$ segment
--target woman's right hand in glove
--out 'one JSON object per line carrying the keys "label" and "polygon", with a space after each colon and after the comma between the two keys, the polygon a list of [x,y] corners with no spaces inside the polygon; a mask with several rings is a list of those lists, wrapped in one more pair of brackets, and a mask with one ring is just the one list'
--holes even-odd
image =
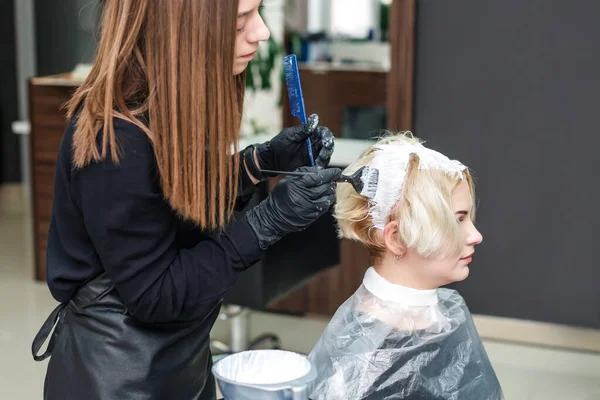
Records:
{"label": "woman's right hand in glove", "polygon": [[305,176],[299,177],[288,176],[276,184],[269,196],[256,207],[246,212],[246,219],[254,231],[258,239],[261,249],[265,250],[289,233],[302,231],[313,223],[330,209],[335,200],[336,181],[341,175],[342,171],[336,168],[324,169],[317,167],[304,167],[297,170],[311,173]]}

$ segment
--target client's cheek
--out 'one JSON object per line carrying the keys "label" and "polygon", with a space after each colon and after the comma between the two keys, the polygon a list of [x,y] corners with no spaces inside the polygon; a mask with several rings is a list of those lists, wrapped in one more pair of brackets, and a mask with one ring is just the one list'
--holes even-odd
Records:
{"label": "client's cheek", "polygon": [[442,262],[448,265],[454,265],[460,260],[462,252],[462,246],[453,246],[453,247],[445,249],[437,258],[439,262]]}

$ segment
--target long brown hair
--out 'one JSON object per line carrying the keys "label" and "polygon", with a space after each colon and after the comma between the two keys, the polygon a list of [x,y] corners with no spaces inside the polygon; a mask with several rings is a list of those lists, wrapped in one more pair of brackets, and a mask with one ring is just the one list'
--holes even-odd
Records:
{"label": "long brown hair", "polygon": [[[171,207],[182,216],[203,228],[213,229],[223,227],[231,215],[237,192],[239,158],[237,149],[244,93],[245,74],[234,76],[233,70],[238,0],[105,0],[104,4],[98,54],[90,74],[68,103],[68,118],[79,115],[73,140],[74,166],[80,169],[92,162],[104,160],[109,153],[115,163],[119,162],[119,146],[115,134],[113,118],[119,118],[134,123],[147,134],[153,146],[162,190]],[[97,143],[97,137],[102,130],[101,147]]]}

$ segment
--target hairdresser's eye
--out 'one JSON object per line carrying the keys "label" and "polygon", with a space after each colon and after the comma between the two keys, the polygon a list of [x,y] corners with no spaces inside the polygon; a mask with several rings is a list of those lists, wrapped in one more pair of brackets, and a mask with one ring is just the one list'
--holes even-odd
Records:
{"label": "hairdresser's eye", "polygon": [[[246,20],[252,16],[253,15],[260,15],[260,12],[266,7],[261,3],[257,9],[251,14],[248,14],[244,13],[244,19],[246,19]],[[247,25],[245,25],[240,28],[237,28],[237,33],[240,34],[246,32],[247,28]]]}

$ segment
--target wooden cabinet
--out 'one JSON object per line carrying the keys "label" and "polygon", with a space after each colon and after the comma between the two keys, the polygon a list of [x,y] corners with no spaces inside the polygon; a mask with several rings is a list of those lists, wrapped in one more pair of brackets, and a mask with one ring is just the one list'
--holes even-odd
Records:
{"label": "wooden cabinet", "polygon": [[31,130],[31,138],[30,142],[32,183],[33,226],[35,257],[35,278],[44,282],[46,275],[46,251],[48,240],[48,232],[52,208],[55,165],[61,140],[67,123],[63,106],[68,100],[77,86],[68,79],[68,74],[55,77],[41,78],[31,79],[29,88],[30,98]]}

